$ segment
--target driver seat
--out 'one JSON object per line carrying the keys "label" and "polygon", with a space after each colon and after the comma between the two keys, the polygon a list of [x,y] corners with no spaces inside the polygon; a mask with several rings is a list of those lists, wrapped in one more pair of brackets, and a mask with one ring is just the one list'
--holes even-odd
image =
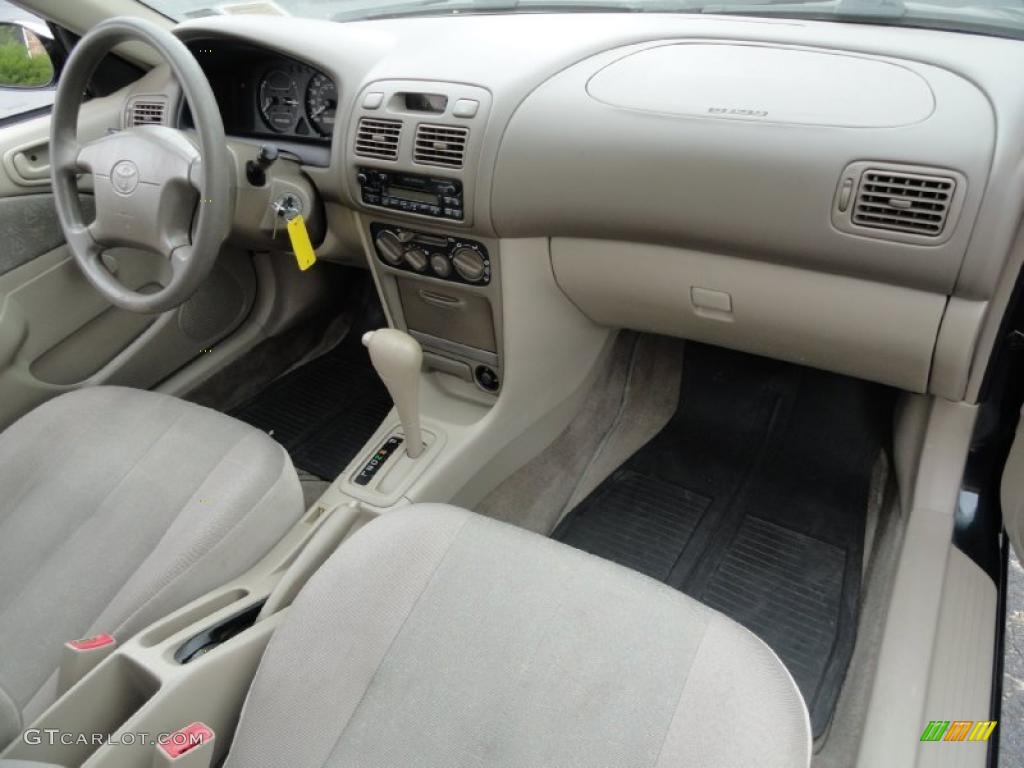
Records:
{"label": "driver seat", "polygon": [[55,700],[62,646],[66,641],[105,631],[121,642],[151,623],[239,575],[255,564],[304,513],[301,487],[292,462],[283,448],[262,432],[218,412],[165,395],[134,389],[104,386],[66,393],[33,410],[0,434],[0,648],[0,750]]}

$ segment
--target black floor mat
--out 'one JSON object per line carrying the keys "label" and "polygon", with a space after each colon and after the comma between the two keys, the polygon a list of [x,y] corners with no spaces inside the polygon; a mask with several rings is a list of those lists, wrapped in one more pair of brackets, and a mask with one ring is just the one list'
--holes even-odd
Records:
{"label": "black floor mat", "polygon": [[329,352],[286,374],[238,409],[233,415],[269,433],[288,450],[295,466],[327,480],[333,480],[360,451],[391,408],[391,401],[383,384],[372,367],[367,352],[359,342],[359,332],[353,331],[346,340]]}
{"label": "black floor mat", "polygon": [[692,343],[685,348],[679,407],[668,425],[563,519],[553,536],[569,544],[638,570],[685,592],[745,625],[771,646],[788,667],[808,703],[815,735],[820,735],[830,719],[855,642],[866,509],[872,468],[881,447],[886,444],[893,395],[885,388],[818,371]]}

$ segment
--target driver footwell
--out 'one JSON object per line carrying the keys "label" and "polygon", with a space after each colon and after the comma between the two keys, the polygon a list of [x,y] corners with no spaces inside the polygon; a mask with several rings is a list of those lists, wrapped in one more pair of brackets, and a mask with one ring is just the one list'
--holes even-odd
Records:
{"label": "driver footwell", "polygon": [[563,542],[640,571],[686,593],[738,621],[763,639],[784,661],[807,701],[815,737],[824,731],[830,719],[854,648],[860,593],[866,512],[874,463],[887,443],[892,396],[885,388],[805,368],[697,344],[688,344],[683,351],[683,374],[677,411],[665,427],[566,515],[552,535]]}
{"label": "driver footwell", "polygon": [[[364,332],[387,325],[374,286],[367,277],[344,272],[349,281],[340,284],[336,293],[345,309],[340,315],[308,322],[307,336],[315,342],[312,352],[263,385],[238,405],[228,406],[232,415],[268,433],[285,447],[300,474],[308,502],[325,489],[324,481],[333,481],[356,456],[383,421],[392,406],[387,390],[374,369],[361,339]],[[287,356],[292,346],[302,351],[301,339],[293,344],[282,341],[283,351],[271,352],[271,360]],[[258,366],[263,358],[255,357]]]}
{"label": "driver footwell", "polygon": [[386,389],[371,365],[366,351],[359,341],[359,333],[352,333],[333,349],[284,375],[231,414],[268,433],[285,447],[297,468],[325,480],[333,480],[362,449],[391,408],[391,401]]}

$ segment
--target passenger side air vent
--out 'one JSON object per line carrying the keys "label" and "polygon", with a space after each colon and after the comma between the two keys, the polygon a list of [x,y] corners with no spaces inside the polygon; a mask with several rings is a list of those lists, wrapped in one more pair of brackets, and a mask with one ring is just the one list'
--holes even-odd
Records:
{"label": "passenger side air vent", "polygon": [[888,171],[869,167],[863,172],[852,212],[852,223],[858,226],[907,233],[937,238],[942,233],[947,221],[956,188],[956,180],[950,177],[922,175],[900,171]]}
{"label": "passenger side air vent", "polygon": [[450,168],[463,168],[469,132],[469,128],[426,124],[420,124],[416,131],[414,151],[414,162],[422,164],[440,166]]}
{"label": "passenger side air vent", "polygon": [[158,99],[135,99],[130,103],[126,122],[129,127],[149,125],[161,125],[165,123],[166,109],[166,101]]}
{"label": "passenger side air vent", "polygon": [[355,154],[361,156],[389,160],[397,160],[402,124],[400,120],[369,118],[364,117],[360,119],[357,130]]}

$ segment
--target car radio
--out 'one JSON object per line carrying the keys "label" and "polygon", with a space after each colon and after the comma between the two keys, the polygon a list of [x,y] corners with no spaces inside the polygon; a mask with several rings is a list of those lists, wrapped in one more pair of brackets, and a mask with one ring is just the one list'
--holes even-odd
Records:
{"label": "car radio", "polygon": [[459,220],[464,219],[463,184],[458,180],[386,171],[360,167],[357,173],[363,203],[406,212],[446,219]]}

